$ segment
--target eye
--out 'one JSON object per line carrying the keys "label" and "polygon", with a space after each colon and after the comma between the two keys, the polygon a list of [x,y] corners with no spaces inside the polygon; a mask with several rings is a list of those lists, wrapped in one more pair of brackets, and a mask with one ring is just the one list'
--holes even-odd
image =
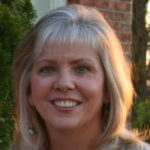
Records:
{"label": "eye", "polygon": [[76,72],[81,73],[85,73],[90,71],[90,67],[88,67],[90,66],[80,65],[76,67],[75,70]]}
{"label": "eye", "polygon": [[43,74],[47,74],[54,73],[56,71],[55,67],[51,66],[45,66],[41,68],[39,72]]}

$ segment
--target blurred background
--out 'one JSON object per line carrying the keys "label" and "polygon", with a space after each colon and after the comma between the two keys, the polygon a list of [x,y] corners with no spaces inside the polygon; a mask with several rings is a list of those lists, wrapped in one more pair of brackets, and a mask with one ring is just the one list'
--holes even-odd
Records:
{"label": "blurred background", "polygon": [[44,15],[50,10],[54,9],[58,7],[73,3],[86,5],[94,7],[98,9],[103,14],[106,19],[114,29],[116,33],[121,41],[125,53],[129,61],[132,66],[133,78],[133,82],[137,96],[135,98],[134,104],[129,119],[130,123],[129,124],[131,128],[134,132],[138,133],[143,140],[150,142],[150,0],[0,0],[0,150],[8,150],[9,145],[13,136],[13,130],[15,127],[14,121],[14,117],[16,113],[15,108],[13,101],[11,79],[11,67],[12,59],[14,52],[15,48],[18,43],[24,36],[27,31]]}

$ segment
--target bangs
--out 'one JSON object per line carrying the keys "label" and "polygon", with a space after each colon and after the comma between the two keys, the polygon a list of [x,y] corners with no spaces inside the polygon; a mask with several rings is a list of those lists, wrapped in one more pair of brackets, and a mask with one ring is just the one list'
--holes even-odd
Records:
{"label": "bangs", "polygon": [[92,25],[80,22],[79,23],[73,22],[61,22],[61,25],[59,22],[56,24],[50,24],[45,27],[45,25],[39,32],[38,37],[36,41],[35,52],[36,50],[35,54],[39,56],[42,53],[43,49],[47,48],[49,45],[53,47],[60,46],[64,47],[65,48],[69,48],[78,46],[85,47],[85,46],[93,50],[97,50],[99,46],[100,47],[102,48],[102,39],[98,39],[103,36],[99,36],[99,30],[92,26]]}

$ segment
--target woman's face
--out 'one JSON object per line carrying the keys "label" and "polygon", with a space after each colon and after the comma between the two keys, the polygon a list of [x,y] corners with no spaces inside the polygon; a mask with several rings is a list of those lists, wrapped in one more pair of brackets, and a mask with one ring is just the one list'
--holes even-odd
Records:
{"label": "woman's face", "polygon": [[103,103],[104,89],[104,73],[98,56],[96,52],[85,47],[72,47],[71,49],[67,49],[62,47],[57,47],[53,48],[49,46],[45,49],[41,55],[34,64],[33,69],[31,75],[31,94],[29,100],[30,105],[34,106],[38,112],[45,122],[48,128],[65,129],[73,129],[83,127],[88,125],[92,127],[100,125],[100,118],[101,108]]}

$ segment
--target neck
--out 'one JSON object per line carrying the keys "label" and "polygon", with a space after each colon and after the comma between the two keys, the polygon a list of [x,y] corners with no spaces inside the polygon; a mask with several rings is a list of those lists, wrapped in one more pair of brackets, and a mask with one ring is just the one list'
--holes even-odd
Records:
{"label": "neck", "polygon": [[96,146],[97,140],[100,134],[100,128],[99,123],[98,125],[93,127],[87,126],[82,127],[79,129],[61,129],[59,130],[54,128],[48,129],[49,131],[50,140],[51,150],[71,150],[69,149],[74,150],[95,150],[96,148]]}

